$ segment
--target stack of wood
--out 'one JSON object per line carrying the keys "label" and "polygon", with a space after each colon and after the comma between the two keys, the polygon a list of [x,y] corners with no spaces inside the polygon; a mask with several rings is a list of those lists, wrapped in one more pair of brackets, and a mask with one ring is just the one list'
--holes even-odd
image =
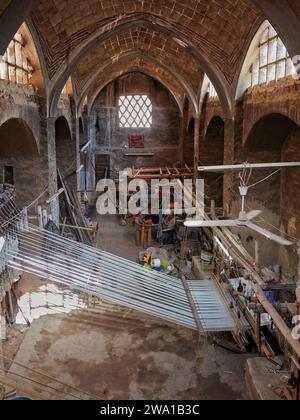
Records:
{"label": "stack of wood", "polygon": [[61,216],[63,222],[61,226],[62,228],[62,235],[66,234],[65,233],[66,229],[71,230],[76,239],[80,242],[90,245],[92,244],[92,233],[94,232],[95,228],[88,225],[87,219],[85,217],[82,210],[81,205],[76,192],[70,190],[66,182],[62,176],[60,171],[58,169],[58,188],[62,188],[64,192],[60,197]]}

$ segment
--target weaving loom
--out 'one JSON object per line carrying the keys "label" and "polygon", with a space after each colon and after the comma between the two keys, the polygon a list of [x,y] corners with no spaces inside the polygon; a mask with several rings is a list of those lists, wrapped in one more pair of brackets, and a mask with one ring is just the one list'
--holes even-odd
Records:
{"label": "weaving loom", "polygon": [[[15,270],[37,276],[45,280],[67,286],[76,291],[96,296],[109,302],[129,308],[194,330],[201,329],[201,333],[205,333],[217,331],[233,331],[237,326],[218,289],[214,286],[212,281],[187,281],[189,292],[187,292],[181,280],[143,267],[137,264],[86,245],[62,237],[52,232],[28,224],[26,214],[20,219],[9,225],[6,231],[6,242],[1,254],[2,263]],[[190,295],[194,299],[196,306],[191,302]],[[201,319],[201,328],[198,323]]]}

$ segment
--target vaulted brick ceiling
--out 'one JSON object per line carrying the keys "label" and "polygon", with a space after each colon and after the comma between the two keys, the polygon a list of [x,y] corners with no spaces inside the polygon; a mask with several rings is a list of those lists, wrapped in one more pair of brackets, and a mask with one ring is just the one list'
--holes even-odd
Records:
{"label": "vaulted brick ceiling", "polygon": [[208,73],[220,94],[221,101],[228,110],[231,109],[232,87],[249,43],[249,38],[263,20],[263,16],[252,0],[76,0],[40,0],[31,15],[31,21],[39,38],[44,55],[46,71],[50,81],[50,108],[55,109],[55,103],[58,99],[58,95],[69,75],[73,75],[77,94],[81,96],[91,78],[96,84],[95,73],[105,63],[110,67],[126,54],[139,52],[155,60],[179,78],[182,85],[193,90],[195,99],[199,94],[199,87],[204,72]]}
{"label": "vaulted brick ceiling", "polygon": [[102,34],[108,33],[125,23],[133,23],[138,19],[143,19],[148,22],[178,35],[178,39],[187,40],[193,46],[224,74],[227,81],[232,82],[241,56],[250,32],[260,18],[260,14],[250,0],[128,0],[91,0],[87,1],[75,0],[42,0],[32,14],[33,21],[40,38],[46,57],[46,63],[50,78],[54,77],[57,70],[79,45],[84,45],[95,33]]}
{"label": "vaulted brick ceiling", "polygon": [[[145,57],[141,58],[140,56],[125,56],[116,63],[107,68],[107,72],[101,72],[95,83],[91,87],[87,93],[90,105],[92,104],[102,89],[112,81],[129,72],[139,72],[151,76],[158,81],[164,84],[173,95],[178,104],[183,104],[185,96],[185,91],[176,78],[175,78],[167,71],[162,67],[153,63],[152,60]],[[84,97],[80,98],[83,102]]]}
{"label": "vaulted brick ceiling", "polygon": [[[92,73],[105,73],[105,67],[115,63],[126,55],[139,54],[146,56],[154,62],[162,65],[162,68],[169,68],[174,75],[180,75],[180,79],[195,92],[199,90],[200,83],[203,77],[203,72],[198,61],[188,53],[188,51],[176,41],[165,35],[143,27],[135,26],[113,36],[112,36],[93,49],[78,66],[74,74],[74,82],[78,96],[81,95],[85,87],[91,80]],[[152,70],[155,75],[155,66]]]}

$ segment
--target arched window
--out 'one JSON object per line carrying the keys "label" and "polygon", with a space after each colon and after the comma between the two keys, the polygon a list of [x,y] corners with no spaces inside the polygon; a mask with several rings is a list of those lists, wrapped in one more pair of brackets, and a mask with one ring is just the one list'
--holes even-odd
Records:
{"label": "arched window", "polygon": [[30,84],[33,73],[33,69],[29,61],[24,52],[25,43],[23,37],[20,33],[17,33],[12,40],[9,45],[7,50],[2,58],[0,62],[0,78],[6,80],[20,84]]}
{"label": "arched window", "polygon": [[217,92],[213,84],[209,81],[208,92],[210,98],[217,98],[218,96]]}
{"label": "arched window", "polygon": [[265,30],[264,30],[258,47],[259,49],[258,57],[252,65],[250,69],[251,77],[251,86],[266,83],[292,75],[295,73],[295,68],[286,48],[283,42],[278,35],[275,29],[269,24]]}
{"label": "arched window", "polygon": [[153,108],[151,100],[147,95],[136,95],[132,96],[120,96],[119,101],[119,124],[121,128],[151,128],[153,120]]}

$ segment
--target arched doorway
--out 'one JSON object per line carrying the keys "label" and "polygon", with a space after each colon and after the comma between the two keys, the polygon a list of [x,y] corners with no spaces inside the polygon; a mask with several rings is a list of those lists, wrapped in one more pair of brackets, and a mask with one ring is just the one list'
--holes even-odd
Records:
{"label": "arched doorway", "polygon": [[[200,145],[200,159],[201,165],[209,166],[214,165],[224,165],[224,121],[220,117],[216,116],[211,119],[209,124],[203,141]],[[214,200],[217,207],[223,207],[223,182],[224,178],[222,174],[218,173],[219,174],[210,173],[212,174],[205,174],[204,178],[205,182],[205,193],[207,201],[207,205],[210,205],[210,201]]]}
{"label": "arched doorway", "polygon": [[[296,238],[300,236],[300,213],[299,209],[300,189],[299,179],[300,173],[298,169],[293,168],[278,171],[270,170],[262,170],[253,172],[250,184],[254,186],[250,190],[248,200],[249,207],[263,210],[262,218],[260,222],[266,228],[277,233],[276,229],[280,229],[286,233]],[[272,113],[261,118],[253,127],[245,143],[245,157],[247,161],[254,163],[261,163],[292,162],[300,161],[300,129],[298,125],[288,117],[278,113]],[[284,249],[280,249],[278,255],[278,246],[269,242],[264,259],[270,264],[280,264],[290,270],[296,269],[297,262],[292,250]]]}
{"label": "arched doorway", "polygon": [[0,170],[2,182],[14,185],[16,190],[15,195],[17,204],[20,208],[29,204],[35,197],[39,195],[44,187],[42,184],[40,169],[41,171],[41,162],[39,154],[37,142],[29,126],[24,120],[17,118],[12,118],[3,123],[0,127]]}
{"label": "arched doorway", "polygon": [[[281,114],[274,113],[266,115],[257,122],[251,130],[245,145],[246,160],[253,163],[264,163],[279,162],[283,161],[283,152],[286,144],[290,136],[300,128],[289,118]],[[279,215],[281,211],[281,175],[286,171],[282,171],[273,176],[269,179],[253,188],[251,192],[252,197],[261,202],[267,208]],[[255,183],[272,174],[272,170],[266,170],[264,171],[258,171],[253,173],[251,183]]]}

